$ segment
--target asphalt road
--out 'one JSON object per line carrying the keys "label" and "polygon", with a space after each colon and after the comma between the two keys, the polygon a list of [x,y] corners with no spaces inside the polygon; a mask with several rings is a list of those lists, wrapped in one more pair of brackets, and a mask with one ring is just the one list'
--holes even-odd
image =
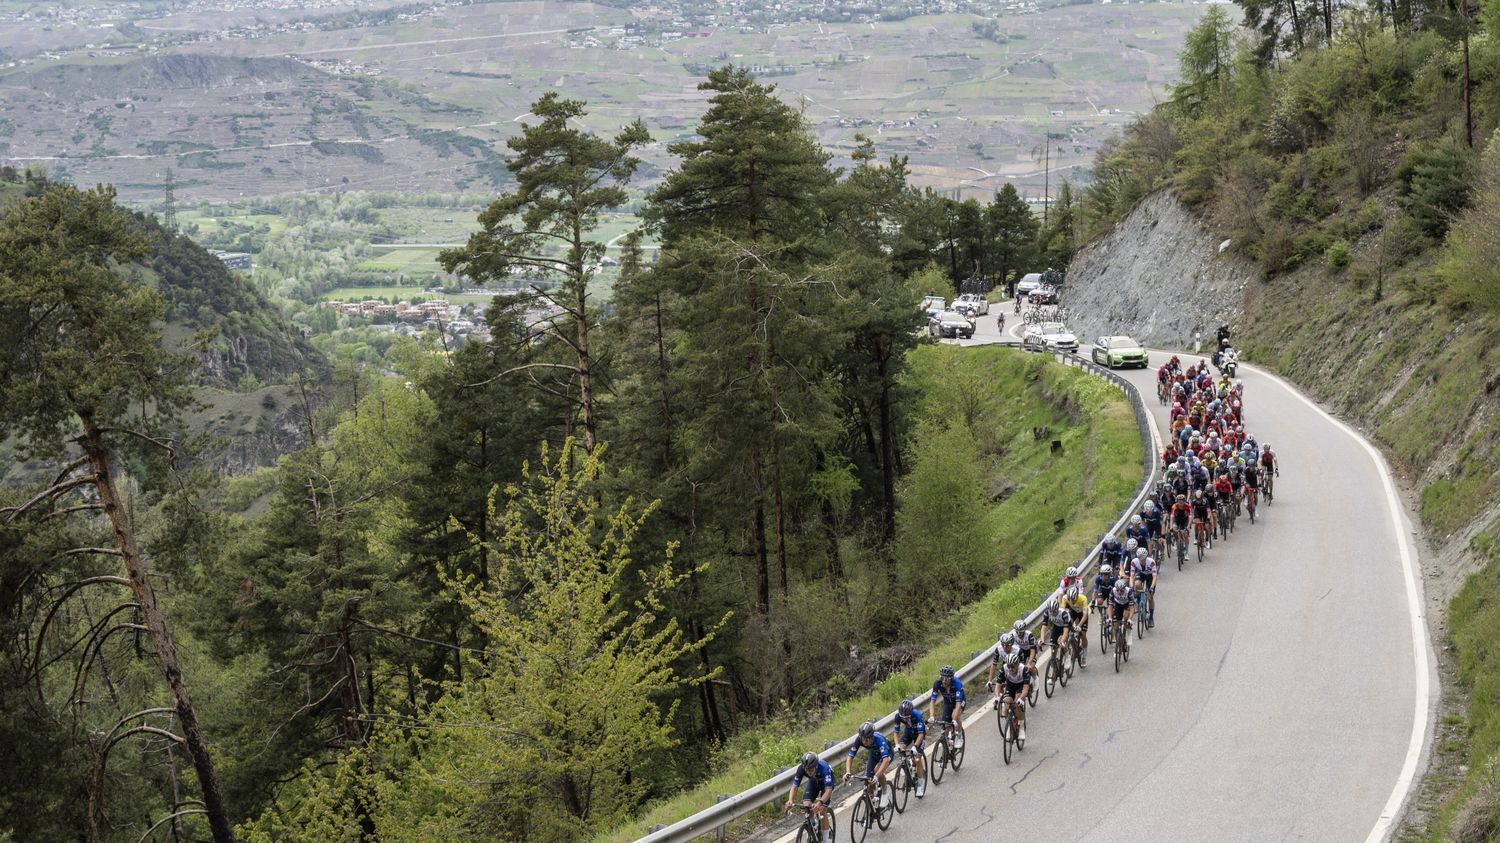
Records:
{"label": "asphalt road", "polygon": [[[994,716],[987,710],[970,728],[965,764],[870,839],[885,841],[991,841],[1000,839],[1122,841],[1274,840],[1357,841],[1386,832],[1379,819],[1392,813],[1391,794],[1416,766],[1426,728],[1414,732],[1414,713],[1426,724],[1425,636],[1414,633],[1406,569],[1400,554],[1410,526],[1366,446],[1270,376],[1244,368],[1248,428],[1279,453],[1283,466],[1275,500],[1255,526],[1242,517],[1233,536],[1182,572],[1164,565],[1158,596],[1158,622],[1118,675],[1091,639],[1091,665],[1028,714],[1028,743],[1008,767],[1003,762]],[[1158,424],[1165,431],[1168,416],[1155,401],[1153,370],[1128,373],[1157,410]],[[980,318],[979,342],[998,339],[993,315]],[[839,816],[841,841],[849,823],[846,811]]]}

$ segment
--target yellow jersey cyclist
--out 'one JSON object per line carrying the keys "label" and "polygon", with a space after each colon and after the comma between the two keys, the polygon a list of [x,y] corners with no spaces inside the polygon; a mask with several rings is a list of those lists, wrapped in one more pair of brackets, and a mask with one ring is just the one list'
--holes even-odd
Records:
{"label": "yellow jersey cyclist", "polygon": [[893,725],[893,735],[897,751],[911,750],[914,754],[914,765],[916,777],[915,787],[916,797],[921,798],[925,795],[926,785],[926,778],[924,750],[926,727],[924,717],[910,700],[903,700],[898,707]]}
{"label": "yellow jersey cyclist", "polygon": [[1071,615],[1073,624],[1073,631],[1080,636],[1080,666],[1086,667],[1087,663],[1088,637],[1088,629],[1090,614],[1090,604],[1088,598],[1079,586],[1075,585],[1066,590],[1063,594],[1060,601],[1062,606],[1068,610]]}
{"label": "yellow jersey cyclist", "polygon": [[791,811],[798,788],[804,786],[802,804],[811,808],[819,820],[821,839],[818,843],[833,843],[831,825],[830,799],[835,786],[834,777],[831,766],[812,752],[807,752],[803,756],[793,777],[784,810]]}

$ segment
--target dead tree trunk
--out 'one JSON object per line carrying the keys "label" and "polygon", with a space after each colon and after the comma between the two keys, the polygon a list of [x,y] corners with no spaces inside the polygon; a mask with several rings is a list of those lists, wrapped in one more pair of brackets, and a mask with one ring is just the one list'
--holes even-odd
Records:
{"label": "dead tree trunk", "polygon": [[130,586],[155,649],[160,671],[168,687],[173,710],[198,780],[213,839],[218,843],[230,843],[235,837],[224,805],[212,758],[187,689],[172,637],[148,576],[148,566],[140,551],[114,482],[103,432],[94,423],[89,415],[80,416],[84,432],[80,442],[89,460],[101,506],[109,519]]}

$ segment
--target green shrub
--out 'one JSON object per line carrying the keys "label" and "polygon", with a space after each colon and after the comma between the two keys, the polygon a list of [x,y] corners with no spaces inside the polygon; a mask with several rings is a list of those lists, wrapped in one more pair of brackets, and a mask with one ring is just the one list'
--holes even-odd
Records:
{"label": "green shrub", "polygon": [[1324,251],[1324,256],[1329,266],[1336,270],[1342,270],[1349,266],[1352,258],[1349,243],[1341,238],[1330,243]]}
{"label": "green shrub", "polygon": [[1456,141],[1446,138],[1436,142],[1419,142],[1411,145],[1396,172],[1397,190],[1402,206],[1427,236],[1440,239],[1447,231],[1455,216],[1468,205],[1471,193],[1474,167],[1472,154]]}

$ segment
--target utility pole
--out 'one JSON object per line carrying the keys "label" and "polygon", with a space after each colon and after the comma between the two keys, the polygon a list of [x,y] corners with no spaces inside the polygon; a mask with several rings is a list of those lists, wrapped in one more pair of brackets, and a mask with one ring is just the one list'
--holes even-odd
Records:
{"label": "utility pole", "polygon": [[178,229],[177,225],[174,188],[175,184],[173,170],[168,168],[165,175],[164,188],[164,226],[169,232],[176,233]]}
{"label": "utility pole", "polygon": [[1050,206],[1050,144],[1051,134],[1049,129],[1046,133],[1044,153],[1044,184],[1043,207],[1044,213],[1043,226],[1044,230],[1048,223],[1048,214]]}

